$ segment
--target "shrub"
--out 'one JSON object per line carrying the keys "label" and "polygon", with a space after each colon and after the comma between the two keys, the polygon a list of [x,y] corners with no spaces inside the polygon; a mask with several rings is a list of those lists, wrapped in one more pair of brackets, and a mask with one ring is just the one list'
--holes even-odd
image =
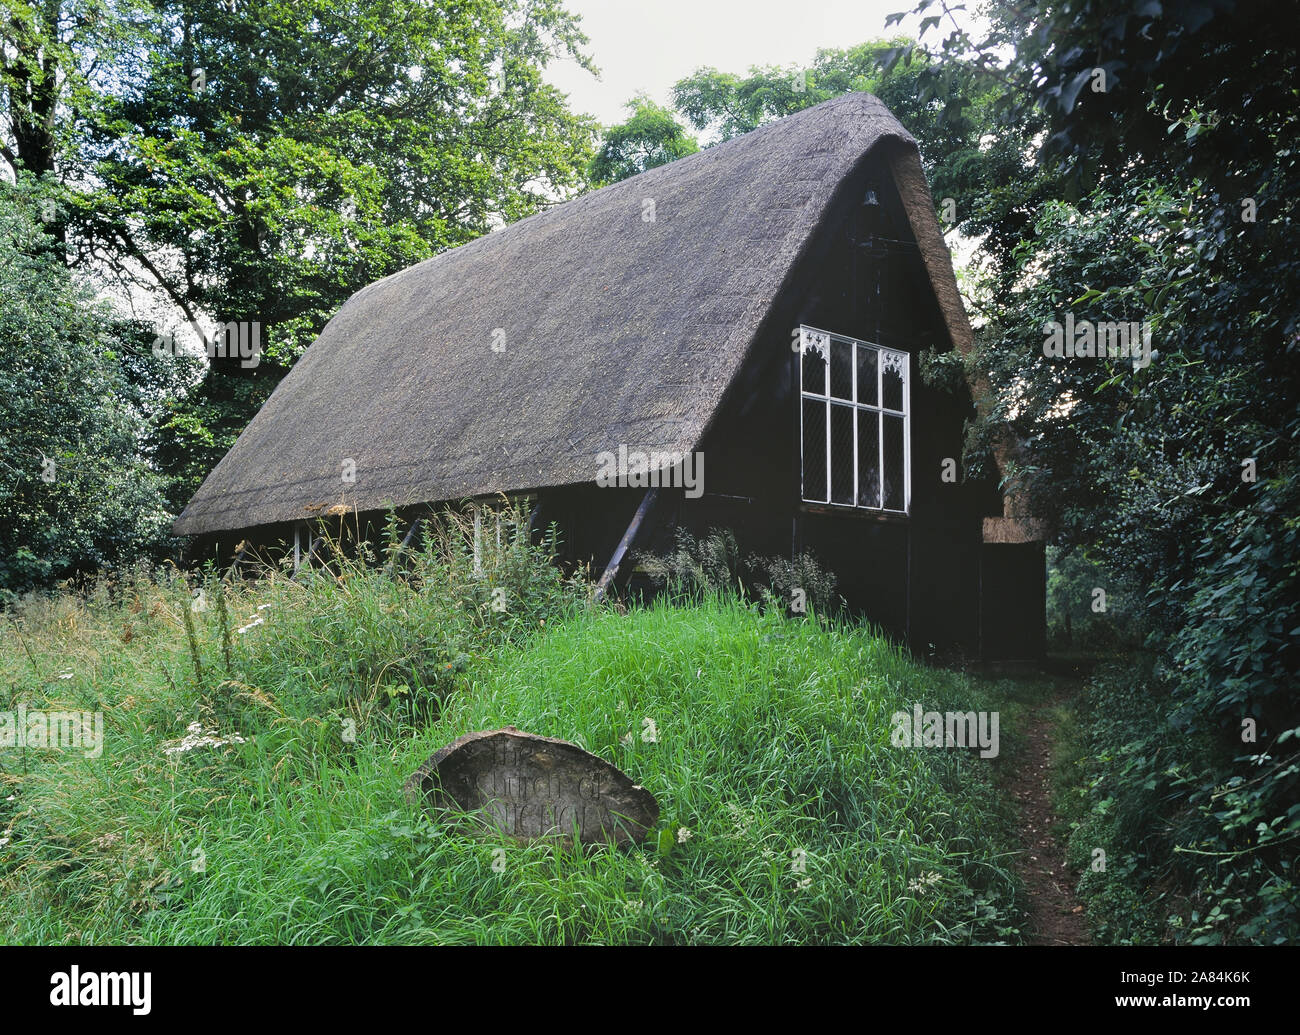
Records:
{"label": "shrub", "polygon": [[734,533],[727,529],[712,529],[705,537],[697,539],[685,529],[678,528],[675,533],[675,548],[663,557],[643,552],[635,558],[654,583],[667,587],[670,593],[695,599],[708,594],[736,592],[750,600],[760,600],[767,606],[786,611],[795,600],[795,590],[803,590],[803,603],[819,613],[828,614],[836,609],[836,575],[822,568],[812,552],[802,552],[793,560],[781,557],[761,557],[753,553],[742,562]]}
{"label": "shrub", "polygon": [[[558,545],[553,528],[539,545],[530,540],[527,514],[508,504],[465,511],[445,510],[425,520],[416,542],[402,551],[396,523],[390,521],[379,556],[364,542],[349,552],[335,536],[325,546],[328,561],[322,569],[304,568],[297,580],[268,567],[257,610],[240,619],[235,684],[277,687],[278,700],[295,699],[295,711],[312,710],[360,723],[402,721],[416,725],[428,720],[475,659],[507,643],[522,640],[587,601],[588,593],[581,574],[567,579],[553,562]],[[235,697],[249,699],[244,689]]]}

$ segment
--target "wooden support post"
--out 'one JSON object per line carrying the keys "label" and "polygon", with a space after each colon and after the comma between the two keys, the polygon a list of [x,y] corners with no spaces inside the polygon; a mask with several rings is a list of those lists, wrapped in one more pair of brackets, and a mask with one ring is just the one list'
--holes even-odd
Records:
{"label": "wooden support post", "polygon": [[627,529],[614,551],[608,564],[597,585],[594,595],[596,601],[602,600],[609,587],[617,576],[619,568],[627,552],[635,540],[650,511],[658,497],[659,488],[650,488],[646,492]]}
{"label": "wooden support post", "polygon": [[295,566],[293,578],[296,578],[303,567],[310,567],[315,559],[317,547],[321,541],[321,537],[311,537],[305,558],[300,555],[300,536],[299,529],[295,526]]}
{"label": "wooden support post", "polygon": [[386,566],[386,572],[390,574],[394,571],[397,561],[401,554],[408,546],[415,536],[422,523],[423,518],[419,517],[414,519],[410,527],[398,547],[393,553]]}
{"label": "wooden support post", "polygon": [[422,523],[423,518],[416,518],[412,523],[410,528],[400,544],[399,549],[405,549],[414,537]]}

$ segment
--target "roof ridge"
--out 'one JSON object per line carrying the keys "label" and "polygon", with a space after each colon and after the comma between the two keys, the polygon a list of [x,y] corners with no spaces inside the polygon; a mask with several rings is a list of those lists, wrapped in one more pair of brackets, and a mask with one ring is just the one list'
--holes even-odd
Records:
{"label": "roof ridge", "polygon": [[[719,149],[729,148],[742,142],[753,145],[754,140],[778,127],[785,131],[792,129],[789,123],[829,109],[868,101],[879,110],[879,114],[893,120],[885,105],[874,95],[865,91],[850,91],[802,109],[782,118],[770,120],[753,129],[674,160],[642,171],[631,176],[576,195],[456,246],[439,252],[406,269],[387,275],[394,278],[442,257],[477,246],[486,247],[482,242],[499,240],[515,228],[556,215],[571,206],[610,191],[631,190],[630,185],[646,177],[663,178],[669,169],[679,174],[686,163],[705,158],[718,159]],[[374,284],[360,290],[353,298]],[[903,130],[907,140],[913,139]],[[863,110],[862,114],[877,114]]]}

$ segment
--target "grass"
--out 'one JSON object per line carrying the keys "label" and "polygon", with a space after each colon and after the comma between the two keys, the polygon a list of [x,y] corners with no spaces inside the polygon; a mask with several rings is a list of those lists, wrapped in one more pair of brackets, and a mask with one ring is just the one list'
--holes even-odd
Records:
{"label": "grass", "polygon": [[1052,706],[1049,715],[1055,731],[1050,773],[1052,806],[1058,821],[1052,833],[1062,842],[1066,841],[1083,820],[1087,811],[1087,787],[1085,771],[1088,761],[1087,731],[1079,715],[1076,701],[1071,697]]}
{"label": "grass", "polygon": [[[1006,686],[920,666],[875,632],[817,619],[792,621],[729,597],[653,605],[624,614],[592,606],[525,547],[513,575],[497,556],[475,578],[507,584],[516,609],[495,613],[457,551],[428,546],[405,578],[341,562],[332,576],[209,587],[237,628],[224,635],[218,606],[192,613],[197,652],[190,652],[184,618],[192,589],[177,575],[140,579],[81,598],[69,593],[27,606],[0,648],[0,675],[12,691],[0,707],[100,709],[107,733],[102,757],[55,751],[0,751],[0,892],[6,903],[0,938],[14,943],[544,944],[967,943],[1017,941],[1009,814],[994,786],[999,760],[981,760],[966,751],[898,748],[889,743],[894,710],[995,710],[1009,697]],[[617,764],[658,797],[664,837],[631,850],[483,841],[450,831],[401,799],[402,782],[430,753],[466,731],[509,725],[575,742]],[[192,723],[220,743],[174,752]]]}

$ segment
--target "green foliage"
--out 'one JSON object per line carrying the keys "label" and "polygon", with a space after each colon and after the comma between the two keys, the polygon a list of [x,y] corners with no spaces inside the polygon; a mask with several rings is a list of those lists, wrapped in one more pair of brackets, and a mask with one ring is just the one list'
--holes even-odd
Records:
{"label": "green foliage", "polygon": [[[723,141],[751,131],[761,125],[853,90],[880,94],[890,74],[880,71],[880,55],[902,41],[872,41],[847,50],[819,49],[812,64],[805,68],[753,67],[743,76],[706,67],[679,81],[673,89],[674,105],[698,131],[706,131]],[[901,82],[905,77],[901,68],[897,74],[899,93],[905,92]]]}
{"label": "green foliage", "polygon": [[131,562],[140,556],[157,555],[171,545],[161,480],[149,470],[141,447],[150,429],[140,409],[131,405],[132,391],[128,368],[136,345],[131,326],[95,300],[93,292],[75,280],[60,260],[57,246],[37,218],[42,191],[24,178],[20,186],[0,185],[0,602],[70,576]]}
{"label": "green foliage", "polygon": [[[1084,873],[1077,890],[1086,905],[1095,940],[1109,944],[1151,944],[1173,939],[1176,930],[1164,919],[1178,907],[1169,888],[1175,859],[1169,847],[1176,826],[1186,831],[1187,811],[1175,811],[1175,783],[1191,768],[1197,752],[1186,738],[1173,736],[1169,721],[1171,703],[1165,690],[1151,676],[1151,664],[1137,667],[1130,661],[1103,666],[1089,685],[1084,701],[1085,749],[1075,763],[1080,771],[1081,816],[1070,838],[1067,858],[1072,868]],[[1105,852],[1105,870],[1093,869],[1097,848]]]}
{"label": "green foliage", "polygon": [[1031,162],[1032,142],[1045,123],[1041,116],[1029,111],[1015,124],[998,124],[997,113],[1005,88],[980,73],[980,69],[949,54],[931,56],[916,48],[914,41],[899,38],[867,42],[847,49],[821,49],[808,67],[753,67],[743,76],[703,67],[674,86],[674,105],[696,129],[723,141],[852,90],[874,93],[916,139],[933,198],[953,201],[955,223],[943,226],[981,239],[984,253],[1002,260],[1024,241],[1036,205],[1051,194],[1052,177]]}
{"label": "green foliage", "polygon": [[[677,84],[673,103],[695,131],[723,140],[851,89],[874,91],[917,138],[934,196],[962,234],[981,240],[971,305],[983,318],[969,379],[990,389],[963,466],[974,475],[1007,428],[1016,446],[1006,477],[1054,527],[1061,554],[1048,591],[1069,616],[1082,584],[1100,570],[1109,625],[1089,628],[1085,646],[1110,648],[1140,632],[1149,656],[1098,677],[1088,718],[1092,748],[1075,850],[1106,846],[1111,866],[1084,879],[1106,940],[1294,941],[1297,777],[1295,680],[1300,260],[1293,245],[1300,187],[1294,37],[1257,28],[1291,13],[1279,4],[992,0],[982,41],[928,0],[919,6],[921,43],[900,39],[820,52],[807,68],[755,68],[743,77],[704,68]],[[17,182],[0,192],[0,596],[161,550],[167,522],[341,301],[362,285],[580,189],[584,174],[615,178],[686,153],[696,145],[670,112],[640,100],[593,165],[594,125],[572,115],[540,69],[586,42],[557,0],[368,1],[334,13],[282,3],[5,2],[0,29],[0,156]],[[101,616],[99,670],[71,675],[78,693],[115,700],[126,742],[152,751],[178,711],[259,731],[257,748],[234,745],[211,767],[180,760],[181,791],[159,796],[166,762],[140,762],[121,786],[154,785],[156,820],[137,820],[138,843],[113,848],[101,819],[135,807],[122,798],[93,815],[50,773],[40,778],[41,815],[24,815],[22,866],[0,873],[34,917],[59,902],[58,935],[152,923],[191,893],[167,853],[214,808],[231,821],[217,843],[228,861],[288,828],[296,806],[315,802],[313,842],[276,843],[287,901],[316,903],[306,928],[281,918],[242,937],[485,940],[484,929],[426,925],[413,898],[382,918],[353,899],[332,862],[369,895],[418,873],[424,891],[476,867],[477,848],[393,849],[416,821],[367,811],[389,775],[377,740],[344,749],[335,732],[346,718],[389,738],[421,728],[474,672],[522,714],[552,716],[544,670],[525,685],[492,682],[489,659],[576,600],[512,533],[489,578],[461,530],[442,529],[391,579],[335,554],[328,574],[268,581],[270,600],[205,579],[220,608],[191,613],[176,580],[114,584],[131,600],[32,603],[65,621]],[[262,323],[265,364],[156,362],[145,327],[100,310],[64,269],[65,257],[127,285],[151,284],[188,316]],[[663,558],[659,573],[694,596],[734,586],[771,603],[798,587],[825,613],[834,584],[813,560],[740,559],[734,540],[716,532]],[[1078,320],[1147,321],[1158,354],[1144,370],[1120,360],[1046,360],[1042,325],[1069,312]],[[546,856],[510,896],[568,919],[593,880],[630,881],[620,866]],[[12,694],[47,700],[64,655],[19,637]],[[545,939],[681,940],[660,928],[605,916],[546,928]],[[842,888],[816,900],[819,920],[770,921],[762,932],[834,939]],[[275,630],[229,616],[255,599],[278,609]],[[757,927],[727,906],[720,940],[754,940]],[[346,826],[312,794],[337,794],[368,819]],[[746,610],[708,650],[749,643]],[[881,930],[919,930],[887,894]],[[111,922],[88,897],[108,882],[120,893]],[[207,915],[240,898],[240,888],[215,881]],[[598,670],[635,683],[638,659],[625,651],[618,665]],[[608,706],[575,674],[558,691]],[[926,380],[952,378],[952,359],[925,361]],[[694,709],[695,699],[647,697],[658,708]],[[692,857],[670,837],[661,866]],[[147,701],[123,690],[132,681],[157,690]],[[774,809],[784,838],[801,822]],[[978,914],[979,889],[953,890]],[[592,629],[616,651],[616,626]],[[592,712],[583,735],[606,736]]]}
{"label": "green foliage", "polygon": [[[481,509],[478,535],[472,516],[448,510],[425,520],[417,542],[401,552],[397,526],[390,525],[382,555],[402,572],[395,578],[366,543],[352,554],[334,537],[319,548],[328,560],[322,569],[304,568],[296,581],[272,569],[268,570],[271,612],[298,597],[294,621],[268,621],[259,611],[247,612],[241,627],[249,635],[234,677],[235,684],[274,687],[279,707],[301,712],[311,705],[367,725],[416,723],[434,713],[474,660],[506,643],[525,639],[587,598],[581,578],[566,579],[553,561],[557,544],[553,534],[537,545],[529,541],[527,513],[509,507]],[[235,696],[250,702],[232,715],[241,724],[255,721],[260,700],[241,691]]]}
{"label": "green foliage", "polygon": [[[1070,550],[1049,545],[1047,553],[1047,579],[1046,594],[1048,638],[1055,650],[1108,652],[1140,645],[1143,639],[1142,630],[1137,626],[1142,614],[1142,604],[1133,600],[1140,590],[1122,579],[1083,548]],[[1097,595],[1098,589],[1104,593],[1104,598]],[[1104,599],[1105,611],[1099,610]]]}
{"label": "green foliage", "polygon": [[698,143],[676,120],[670,111],[642,95],[627,103],[630,116],[626,121],[605,130],[600,148],[590,165],[589,178],[596,187],[623,179],[698,151]]}
{"label": "green foliage", "polygon": [[640,569],[655,583],[667,587],[671,593],[695,597],[739,589],[743,586],[740,552],[734,533],[728,529],[712,529],[706,536],[697,539],[685,528],[676,528],[674,548],[663,557],[641,550],[633,556]]}
{"label": "green foliage", "polygon": [[[75,181],[85,169],[80,162],[76,138],[99,90],[114,72],[124,67],[141,41],[139,28],[150,7],[149,0],[2,0],[0,23],[0,155],[13,175],[44,179],[58,173],[64,183]],[[66,212],[51,219],[51,236],[62,242],[65,236]]]}
{"label": "green foliage", "polygon": [[[1169,936],[1206,942],[1293,939],[1297,915],[1285,904],[1294,898],[1296,760],[1279,739],[1300,723],[1289,688],[1297,668],[1292,633],[1298,626],[1293,555],[1297,432],[1294,342],[1285,328],[1296,310],[1265,287],[1277,306],[1265,315],[1243,291],[1264,276],[1243,237],[1218,250],[1214,212],[1201,209],[1201,184],[1178,196],[1167,186],[1145,183],[1093,193],[1084,209],[1061,202],[1047,208],[1037,226],[1037,240],[1022,251],[1022,278],[982,336],[978,358],[999,395],[992,411],[1015,428],[1022,447],[1014,475],[1057,529],[1060,542],[1104,563],[1108,598],[1132,607],[1122,625],[1145,633],[1161,662],[1143,690],[1170,699],[1169,726],[1162,735],[1201,743],[1165,796],[1153,799],[1144,789],[1170,779],[1165,771],[1133,766],[1113,772],[1092,806],[1123,801],[1164,832],[1165,845],[1143,849],[1125,892],[1106,892],[1120,914],[1148,884],[1165,875],[1191,904],[1182,911],[1171,891],[1163,906],[1184,925]],[[1042,358],[1042,326],[1069,311],[1079,321],[1146,319],[1154,329],[1155,359],[1142,371],[1121,360]],[[1099,731],[1123,737],[1137,758],[1154,759],[1158,745],[1148,733],[1114,728],[1097,719]],[[1241,748],[1241,722],[1248,717],[1258,722],[1258,749]],[[1133,933],[1119,921],[1102,936],[1128,937]],[[1265,237],[1253,243],[1268,252],[1276,245]],[[1291,276],[1284,258],[1277,277]],[[1180,825],[1174,816],[1200,817]]]}
{"label": "green foliage", "polygon": [[1199,821],[1194,836],[1174,850],[1190,855],[1200,908],[1185,918],[1187,937],[1199,944],[1238,942],[1292,945],[1300,936],[1297,861],[1300,857],[1300,707],[1294,691],[1297,637],[1300,633],[1300,581],[1297,577],[1300,502],[1294,478],[1277,478],[1257,485],[1252,506],[1245,514],[1224,515],[1212,524],[1199,544],[1198,559],[1204,566],[1163,677],[1174,687],[1178,706],[1170,721],[1185,732],[1208,727],[1215,743],[1204,770],[1187,779],[1182,788]]}
{"label": "green foliage", "polygon": [[[1242,743],[1241,722],[1219,733],[1191,721],[1212,708],[1207,699],[1218,695],[1220,688],[1206,683],[1200,695],[1185,696],[1185,686],[1160,678],[1152,663],[1137,665],[1131,660],[1105,665],[1090,684],[1086,699],[1087,747],[1076,763],[1081,772],[1081,816],[1070,839],[1069,862],[1085,873],[1079,885],[1096,938],[1107,943],[1293,944],[1300,933],[1300,912],[1295,895],[1297,759],[1288,736],[1254,746]],[[1105,870],[1091,867],[1097,848],[1105,850]],[[1225,717],[1238,709],[1222,708]]]}
{"label": "green foliage", "polygon": [[779,556],[764,558],[753,555],[746,559],[746,568],[753,574],[760,596],[768,606],[799,613],[809,610],[819,614],[831,614],[838,610],[841,600],[835,594],[837,579],[835,573],[822,567],[812,551],[803,551],[792,560]]}
{"label": "green foliage", "polygon": [[835,595],[836,575],[822,567],[812,552],[802,552],[793,560],[781,557],[762,558],[753,553],[742,562],[735,534],[729,529],[711,529],[707,535],[698,539],[681,527],[675,530],[675,548],[663,557],[641,551],[634,556],[640,568],[656,585],[665,586],[671,594],[697,599],[712,594],[734,592],[784,613],[796,599],[795,590],[802,590],[801,605],[818,613],[829,614],[836,610],[840,601]]}
{"label": "green foliage", "polygon": [[582,186],[596,131],[594,123],[569,111],[562,93],[542,80],[543,67],[554,58],[568,55],[590,68],[576,20],[555,0],[371,0],[334,8],[266,0],[59,2],[32,6],[9,3],[16,17],[0,20],[0,41],[7,56],[0,71],[0,113],[18,148],[0,152],[32,173],[58,175],[64,204],[55,235],[71,244],[76,261],[139,291],[157,293],[188,323],[243,321],[261,324],[262,361],[250,368],[231,357],[211,357],[197,387],[172,401],[157,461],[184,483],[175,495],[186,500],[345,298],[377,279],[552,204]]}
{"label": "green foliage", "polygon": [[[453,535],[402,560],[414,567],[394,577],[360,569],[225,586],[234,620],[233,679],[216,678],[220,622],[214,606],[191,612],[187,585],[166,571],[98,589],[88,599],[67,595],[31,602],[17,617],[18,636],[0,639],[0,704],[101,708],[107,729],[103,756],[29,751],[25,767],[6,752],[0,801],[0,938],[15,943],[356,944],[538,943],[657,944],[960,943],[1016,940],[1015,880],[1007,865],[1008,815],[991,790],[988,765],[963,752],[902,749],[890,744],[890,714],[919,700],[939,709],[989,708],[994,689],[963,676],[923,670],[870,631],[798,622],[726,599],[618,613],[583,606],[588,594],[555,588],[545,627],[472,606],[473,544]],[[663,828],[645,848],[571,850],[479,841],[434,821],[401,800],[403,780],[435,749],[467,731],[510,725],[575,741],[621,767],[657,795]],[[205,685],[188,679],[182,612],[192,614],[205,658]],[[466,647],[471,656],[444,682],[438,667]],[[405,702],[437,691],[438,708],[412,710]],[[496,564],[495,539],[479,556],[482,571]]]}
{"label": "green foliage", "polygon": [[[886,65],[911,58],[926,91],[951,103],[966,89],[998,88],[988,112],[994,135],[1040,126],[1038,189],[1018,208],[994,208],[980,300],[986,316],[971,374],[987,377],[992,394],[970,441],[983,453],[1008,426],[1018,449],[1007,476],[1055,528],[1059,545],[1100,565],[1123,590],[1125,631],[1141,631],[1155,661],[1139,679],[1133,666],[1100,676],[1095,691],[1105,702],[1090,714],[1098,757],[1087,835],[1114,845],[1126,862],[1086,881],[1109,905],[1108,938],[1270,942],[1295,938],[1296,761],[1291,733],[1300,723],[1291,687],[1297,671],[1294,536],[1299,437],[1300,264],[1293,241],[1300,187],[1295,35],[1259,33],[1259,26],[1287,17],[1286,5],[1225,0],[1191,4],[997,1],[987,6],[987,35],[974,40],[956,20],[918,5],[922,38],[934,33],[938,45],[907,44],[889,55]],[[1069,314],[1080,321],[1145,321],[1155,357],[1140,371],[1124,360],[1044,357],[1044,324]],[[1151,893],[1175,927],[1125,919]],[[1242,723],[1256,722],[1256,744],[1242,744]],[[1139,714],[1120,707],[1124,693],[1143,703]]]}

